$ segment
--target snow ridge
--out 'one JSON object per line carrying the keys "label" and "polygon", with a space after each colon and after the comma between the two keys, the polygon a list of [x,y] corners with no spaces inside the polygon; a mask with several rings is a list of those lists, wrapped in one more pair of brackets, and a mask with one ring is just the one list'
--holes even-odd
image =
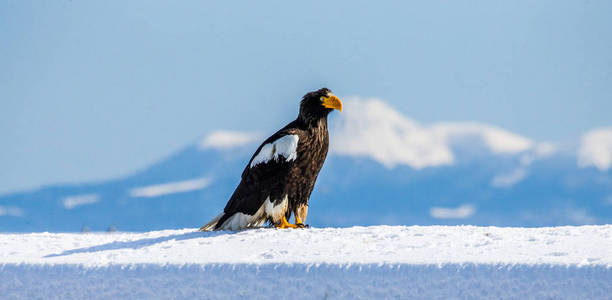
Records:
{"label": "snow ridge", "polygon": [[141,233],[90,233],[86,234],[42,233],[0,235],[0,292],[4,297],[14,299],[45,298],[104,298],[123,299],[146,298],[217,298],[221,299],[268,298],[272,295],[306,295],[310,298],[356,299],[389,298],[429,299],[452,298],[487,299],[495,298],[532,299],[607,299],[612,284],[612,225],[599,226],[574,226],[539,228],[508,228],[465,226],[383,226],[340,228],[315,228],[300,230],[257,229],[232,232],[199,232],[195,229],[171,230]]}
{"label": "snow ridge", "polygon": [[274,263],[338,263],[342,264],[363,263],[451,264],[455,263],[578,265],[582,266],[601,265],[612,266],[612,224],[593,226],[573,226],[530,228],[511,228],[467,226],[382,226],[339,228],[313,228],[306,230],[280,230],[265,228],[237,231],[200,232],[195,229],[169,230],[140,233],[41,233],[0,235],[0,263],[53,264],[64,263],[95,267],[117,264],[163,264]]}

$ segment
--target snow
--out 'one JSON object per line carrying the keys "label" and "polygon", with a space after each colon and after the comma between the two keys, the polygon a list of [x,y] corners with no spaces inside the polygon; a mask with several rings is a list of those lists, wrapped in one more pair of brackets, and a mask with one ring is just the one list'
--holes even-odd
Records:
{"label": "snow", "polygon": [[243,146],[256,141],[261,138],[261,134],[254,132],[245,132],[226,130],[219,130],[211,133],[204,138],[199,144],[199,149],[209,149],[226,150],[237,147]]}
{"label": "snow", "polygon": [[578,165],[581,167],[586,167],[593,166],[602,171],[608,171],[612,166],[612,127],[602,128],[592,130],[583,135],[580,147],[578,153]]}
{"label": "snow", "polygon": [[547,157],[549,157],[556,153],[559,149],[558,150],[558,146],[553,143],[549,142],[540,142],[535,145],[534,150],[534,155],[540,158]]}
{"label": "snow", "polygon": [[496,175],[491,181],[491,186],[501,188],[510,187],[523,180],[527,176],[527,172],[525,168],[519,167],[508,173]]}
{"label": "snow", "polygon": [[429,129],[423,127],[416,122],[405,117],[381,100],[375,99],[362,100],[358,98],[350,98],[345,101],[344,111],[339,117],[341,121],[330,130],[332,136],[330,139],[332,151],[338,154],[369,157],[389,168],[399,165],[407,165],[417,169],[431,166],[450,165],[455,161],[452,151],[441,137],[436,135]]}
{"label": "snow", "polygon": [[[265,228],[231,232],[199,232],[195,229],[170,230],[140,233],[52,233],[6,234],[0,236],[0,263],[30,263],[41,264],[74,263],[86,266],[107,266],[111,264],[153,263],[160,264],[263,263],[340,263],[344,264],[361,263],[393,263],[426,264],[469,263],[514,264],[520,263],[535,264],[590,265],[594,263],[612,267],[612,225],[597,226],[526,228],[512,228],[461,226],[383,226],[340,228],[314,228],[303,230],[280,230]],[[550,255],[550,253],[564,253],[559,255]]]}
{"label": "snow", "polygon": [[508,172],[495,175],[491,180],[491,186],[497,188],[509,188],[524,180],[529,174],[528,168],[536,160],[550,157],[558,151],[557,146],[549,142],[541,142],[536,144],[530,149],[522,153],[519,160],[519,165],[514,169]]}
{"label": "snow", "polygon": [[550,153],[555,151],[553,144],[543,143],[536,143],[522,136],[491,125],[474,122],[455,122],[435,123],[429,126],[422,125],[415,121],[404,116],[382,100],[372,99],[348,98],[345,105],[345,111],[331,129],[331,148],[336,154],[370,157],[389,168],[399,165],[407,165],[416,169],[435,166],[453,165],[457,159],[452,147],[457,144],[479,142],[492,154],[516,154],[531,150]]}
{"label": "snow", "polygon": [[433,218],[442,219],[464,219],[473,216],[476,211],[475,206],[468,204],[464,204],[456,208],[438,207],[432,207],[430,210],[430,214]]}
{"label": "snow", "polygon": [[10,206],[0,206],[0,216],[7,216],[20,217],[24,215],[24,213],[22,209],[18,207]]}
{"label": "snow", "polygon": [[134,188],[130,190],[130,197],[156,197],[170,194],[187,192],[204,189],[206,187],[211,183],[211,179],[206,177],[202,177],[183,181],[173,182],[147,186]]}
{"label": "snow", "polygon": [[455,141],[462,141],[471,138],[475,138],[482,141],[491,152],[497,154],[512,154],[525,151],[533,147],[533,142],[526,138],[519,135],[494,126],[475,122],[448,122],[444,123],[435,124],[432,128],[433,133],[439,136],[449,144]]}
{"label": "snow", "polygon": [[170,230],[141,233],[41,233],[0,235],[0,291],[7,298],[267,298],[277,295],[300,295],[307,298],[361,299],[378,298],[503,298],[606,299],[612,287],[612,225],[595,226],[532,228],[510,228],[463,226],[379,226],[367,227],[292,229],[281,230],[264,228],[234,232],[199,232],[194,229]]}
{"label": "snow", "polygon": [[64,208],[68,209],[69,210],[74,208],[80,206],[97,203],[100,199],[100,196],[97,194],[83,194],[81,195],[76,195],[65,197],[62,201]]}
{"label": "snow", "polygon": [[271,160],[279,160],[281,156],[285,158],[286,161],[294,161],[297,157],[297,149],[299,138],[297,135],[287,135],[278,139],[271,143],[268,143],[264,145],[253,159],[249,167],[255,166],[261,163],[265,163]]}

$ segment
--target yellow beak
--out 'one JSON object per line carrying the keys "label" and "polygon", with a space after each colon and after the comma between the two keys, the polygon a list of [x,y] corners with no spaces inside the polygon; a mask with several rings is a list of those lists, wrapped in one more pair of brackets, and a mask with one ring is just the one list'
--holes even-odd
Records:
{"label": "yellow beak", "polygon": [[330,108],[335,109],[341,112],[342,111],[342,107],[343,105],[340,99],[336,96],[330,93],[326,96],[322,97],[322,105],[327,108]]}

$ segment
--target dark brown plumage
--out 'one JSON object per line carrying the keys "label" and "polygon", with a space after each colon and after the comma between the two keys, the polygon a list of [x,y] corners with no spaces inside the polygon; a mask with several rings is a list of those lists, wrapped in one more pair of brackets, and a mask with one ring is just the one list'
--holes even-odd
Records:
{"label": "dark brown plumage", "polygon": [[[307,215],[309,198],[319,173],[327,156],[329,141],[327,122],[327,116],[334,109],[342,110],[342,102],[326,88],[306,94],[300,104],[300,112],[296,119],[265,140],[257,149],[242,174],[242,179],[229,200],[222,213],[200,229],[202,230],[236,230],[252,227],[257,227],[269,222],[280,228],[294,227],[302,227]],[[293,213],[296,218],[296,225],[287,223]]]}

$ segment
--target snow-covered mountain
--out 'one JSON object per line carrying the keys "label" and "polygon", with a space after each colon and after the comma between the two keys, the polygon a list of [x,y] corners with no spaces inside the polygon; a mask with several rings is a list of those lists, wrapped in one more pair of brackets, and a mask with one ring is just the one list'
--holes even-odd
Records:
{"label": "snow-covered mountain", "polygon": [[[347,99],[343,113],[333,117],[330,124],[331,150],[312,195],[307,223],[317,227],[335,226],[391,224],[467,224],[509,226],[528,226],[612,223],[612,128],[601,128],[587,132],[575,146],[561,146],[549,142],[535,141],[491,125],[471,122],[440,123],[423,125],[400,114],[380,99]],[[239,181],[241,172],[255,149],[268,133],[218,130],[211,132],[200,141],[157,163],[130,176],[106,182],[51,186],[31,191],[0,196],[0,231],[75,231],[86,229],[148,230],[199,226],[221,211]]]}

